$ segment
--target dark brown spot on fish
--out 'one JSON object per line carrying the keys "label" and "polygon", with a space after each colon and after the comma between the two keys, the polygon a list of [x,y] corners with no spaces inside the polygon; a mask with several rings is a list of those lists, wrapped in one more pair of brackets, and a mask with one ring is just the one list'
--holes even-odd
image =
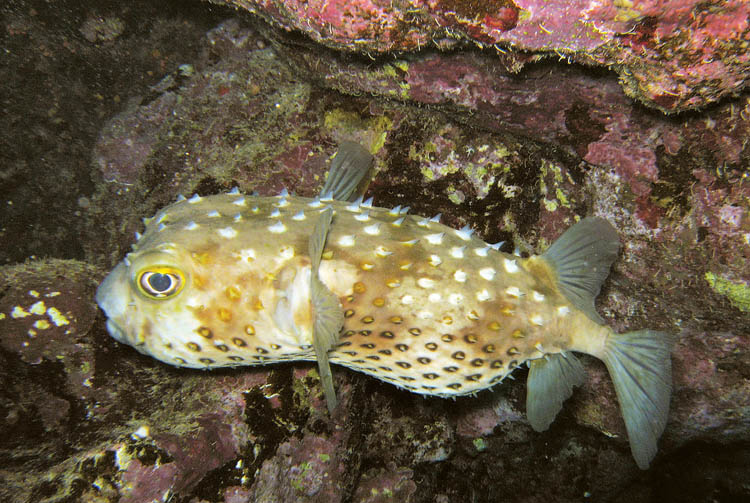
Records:
{"label": "dark brown spot on fish", "polygon": [[520,353],[518,349],[515,347],[511,347],[507,350],[507,354],[511,356],[516,355]]}
{"label": "dark brown spot on fish", "polygon": [[355,302],[354,301],[356,296],[350,295],[346,297],[346,301],[349,303]]}
{"label": "dark brown spot on fish", "polygon": [[266,361],[268,358],[264,356],[258,355],[253,355],[253,357],[255,360],[262,361]]}
{"label": "dark brown spot on fish", "polygon": [[353,360],[352,363],[360,364],[364,364],[365,362],[364,360],[360,359],[356,360]]}
{"label": "dark brown spot on fish", "polygon": [[207,339],[209,339],[213,337],[212,331],[207,327],[203,326],[202,326],[197,329],[197,333],[201,336]]}
{"label": "dark brown spot on fish", "polygon": [[437,350],[438,346],[436,343],[431,342],[425,344],[425,348],[431,351],[433,351]]}
{"label": "dark brown spot on fish", "polygon": [[483,351],[487,353],[494,353],[496,349],[496,347],[492,344],[488,344],[483,347]]}
{"label": "dark brown spot on fish", "polygon": [[408,350],[409,348],[407,345],[403,344],[398,344],[394,347],[400,351],[404,352]]}
{"label": "dark brown spot on fish", "polygon": [[366,290],[364,283],[360,282],[356,282],[353,286],[353,291],[360,294],[365,292]]}
{"label": "dark brown spot on fish", "polygon": [[400,316],[394,316],[390,318],[389,321],[394,324],[400,324],[403,322],[403,318]]}
{"label": "dark brown spot on fish", "polygon": [[408,390],[414,391],[418,389],[414,386],[408,385],[403,385],[404,388]]}
{"label": "dark brown spot on fish", "polygon": [[370,324],[374,322],[374,317],[370,316],[366,316],[362,318],[361,321],[366,324]]}
{"label": "dark brown spot on fish", "polygon": [[384,355],[391,355],[392,353],[392,351],[388,349],[382,349],[377,352]]}
{"label": "dark brown spot on fish", "polygon": [[458,369],[458,367],[452,366],[447,366],[449,367],[444,367],[443,370],[450,373],[456,372]]}
{"label": "dark brown spot on fish", "polygon": [[227,345],[223,344],[218,344],[214,346],[216,347],[216,349],[222,352],[227,352],[229,351],[229,347]]}
{"label": "dark brown spot on fish", "polygon": [[384,366],[380,366],[379,369],[386,372],[392,372],[393,369],[390,367]]}
{"label": "dark brown spot on fish", "polygon": [[[280,349],[281,347],[280,345],[276,344],[270,344],[271,349],[276,350]],[[344,342],[339,345],[341,346],[346,346],[351,344],[351,342]]]}
{"label": "dark brown spot on fish", "polygon": [[435,379],[439,377],[439,375],[435,373],[425,373],[427,374],[423,374],[423,377],[427,379],[431,380]]}
{"label": "dark brown spot on fish", "polygon": [[476,343],[478,340],[478,338],[476,334],[468,334],[464,336],[464,341],[470,344]]}
{"label": "dark brown spot on fish", "polygon": [[236,337],[232,339],[233,344],[239,347],[243,347],[247,346],[247,343],[242,339],[238,337]]}
{"label": "dark brown spot on fish", "polygon": [[347,318],[351,318],[355,313],[355,311],[351,309],[348,309],[344,311],[344,317]]}
{"label": "dark brown spot on fish", "polygon": [[192,351],[195,352],[199,352],[201,351],[201,347],[196,343],[192,342],[188,342],[190,343],[187,343],[187,348]]}
{"label": "dark brown spot on fish", "polygon": [[184,365],[186,362],[187,361],[180,357],[175,357],[174,360],[178,363],[182,365]]}
{"label": "dark brown spot on fish", "polygon": [[268,350],[262,347],[256,347],[256,351],[261,354],[268,354]]}
{"label": "dark brown spot on fish", "polygon": [[444,334],[441,336],[441,340],[444,342],[451,342],[454,340],[454,336],[450,334]]}
{"label": "dark brown spot on fish", "polygon": [[415,378],[408,376],[398,376],[399,379],[405,381],[409,382],[417,380]]}
{"label": "dark brown spot on fish", "polygon": [[517,367],[518,366],[518,362],[516,360],[512,360],[508,365],[508,366],[509,369],[513,369]]}
{"label": "dark brown spot on fish", "polygon": [[411,368],[411,364],[407,362],[396,362],[396,366],[397,365],[402,368],[405,369]]}
{"label": "dark brown spot on fish", "polygon": [[360,347],[367,349],[373,349],[375,348],[375,344],[369,343],[365,344],[361,344]]}
{"label": "dark brown spot on fish", "polygon": [[500,375],[494,377],[490,380],[489,384],[494,384],[502,380],[504,376]]}
{"label": "dark brown spot on fish", "polygon": [[342,353],[352,357],[357,355],[357,352],[353,351],[345,351]]}
{"label": "dark brown spot on fish", "polygon": [[421,335],[422,332],[421,329],[414,327],[416,328],[411,328],[408,330],[411,335],[417,336]]}
{"label": "dark brown spot on fish", "polygon": [[453,323],[453,319],[451,316],[447,315],[446,315],[441,320],[443,324],[450,325]]}
{"label": "dark brown spot on fish", "polygon": [[229,356],[228,358],[232,361],[238,362],[243,361],[243,358],[239,356]]}
{"label": "dark brown spot on fish", "polygon": [[173,349],[173,347],[172,343],[167,343],[163,346],[167,349],[171,349],[169,350]]}
{"label": "dark brown spot on fish", "polygon": [[312,345],[303,345],[299,346],[301,350],[308,350],[312,348]]}
{"label": "dark brown spot on fish", "polygon": [[204,364],[206,365],[210,365],[214,363],[214,360],[209,358],[201,358],[200,357],[199,362]]}
{"label": "dark brown spot on fish", "polygon": [[489,331],[490,330],[495,331],[499,331],[501,328],[501,324],[496,321],[494,321],[488,324]]}
{"label": "dark brown spot on fish", "polygon": [[381,297],[377,297],[372,302],[375,307],[383,307],[385,304],[385,299]]}
{"label": "dark brown spot on fish", "polygon": [[381,337],[390,339],[394,338],[394,333],[390,331],[384,331],[379,334],[380,336]]}
{"label": "dark brown spot on fish", "polygon": [[422,385],[421,388],[429,391],[437,389],[435,386]]}
{"label": "dark brown spot on fish", "polygon": [[253,325],[249,324],[244,327],[244,329],[246,334],[251,336],[256,334],[255,329]]}
{"label": "dark brown spot on fish", "polygon": [[471,361],[471,365],[475,367],[480,367],[484,364],[484,360],[480,358],[476,358]]}
{"label": "dark brown spot on fish", "polygon": [[525,335],[520,329],[516,329],[511,334],[513,338],[524,338],[525,336]]}
{"label": "dark brown spot on fish", "polygon": [[342,335],[344,338],[353,336],[356,332],[353,330],[346,330]]}
{"label": "dark brown spot on fish", "polygon": [[493,360],[490,365],[491,368],[502,368],[503,366],[503,361],[501,360]]}
{"label": "dark brown spot on fish", "polygon": [[476,382],[480,380],[482,376],[482,374],[473,374],[471,375],[465,376],[466,380]]}
{"label": "dark brown spot on fish", "polygon": [[432,359],[424,357],[420,357],[416,360],[420,363],[423,364],[428,364],[432,361],[430,360]]}
{"label": "dark brown spot on fish", "polygon": [[380,360],[380,357],[376,355],[370,355],[365,357],[368,359],[375,360]]}
{"label": "dark brown spot on fish", "polygon": [[456,390],[460,389],[463,386],[459,383],[452,383],[446,386],[451,389]]}
{"label": "dark brown spot on fish", "polygon": [[457,351],[452,354],[452,358],[459,360],[464,360],[465,358],[465,353],[461,351]]}
{"label": "dark brown spot on fish", "polygon": [[359,334],[366,337],[367,336],[371,335],[372,331],[370,330],[361,330],[360,329]]}

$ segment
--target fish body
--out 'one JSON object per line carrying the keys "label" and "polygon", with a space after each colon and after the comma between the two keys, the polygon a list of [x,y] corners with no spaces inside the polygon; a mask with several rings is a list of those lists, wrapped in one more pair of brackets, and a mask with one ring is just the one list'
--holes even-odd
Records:
{"label": "fish body", "polygon": [[[573,388],[583,381],[583,370],[571,351],[585,352],[604,360],[614,378],[635,456],[641,468],[648,465],[666,420],[670,388],[669,349],[662,334],[645,330],[617,336],[597,315],[592,305],[619,246],[614,230],[602,219],[586,219],[572,228],[542,256],[525,259],[501,252],[476,237],[467,228],[455,230],[429,218],[407,215],[403,208],[377,208],[366,202],[290,196],[255,197],[234,193],[184,199],[164,208],[148,221],[145,230],[125,259],[108,275],[97,292],[97,301],[108,316],[108,330],[116,339],[168,364],[203,369],[302,360],[318,360],[331,408],[336,405],[332,379],[326,379],[328,361],[363,372],[416,393],[446,397],[469,394],[495,385],[525,361],[530,366],[527,410],[534,429],[546,429]],[[321,333],[331,341],[322,344]]]}

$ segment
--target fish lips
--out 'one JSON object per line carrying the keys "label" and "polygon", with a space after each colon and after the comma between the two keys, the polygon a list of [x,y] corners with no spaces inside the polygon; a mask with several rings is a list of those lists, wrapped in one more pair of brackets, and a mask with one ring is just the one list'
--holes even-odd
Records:
{"label": "fish lips", "polygon": [[124,343],[129,343],[125,332],[123,328],[119,326],[116,320],[123,319],[127,305],[129,296],[128,291],[130,287],[128,277],[128,268],[122,261],[108,274],[97,290],[95,298],[97,303],[104,312],[108,318],[107,323],[107,328],[111,336],[117,340]]}

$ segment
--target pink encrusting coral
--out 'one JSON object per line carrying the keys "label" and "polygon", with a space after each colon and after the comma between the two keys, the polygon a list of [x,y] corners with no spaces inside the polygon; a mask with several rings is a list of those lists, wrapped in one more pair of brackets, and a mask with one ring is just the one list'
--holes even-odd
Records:
{"label": "pink encrusting coral", "polygon": [[665,112],[695,109],[742,90],[750,78],[750,3],[744,0],[725,0],[709,3],[696,0],[637,0],[617,2],[598,0],[505,0],[482,2],[455,0],[400,1],[382,0],[319,0],[311,2],[298,0],[213,0],[254,11],[286,29],[303,32],[314,40],[338,49],[371,54],[417,50],[433,45],[445,49],[468,41],[484,48],[494,48],[501,53],[526,52],[610,68],[616,71],[628,95]]}

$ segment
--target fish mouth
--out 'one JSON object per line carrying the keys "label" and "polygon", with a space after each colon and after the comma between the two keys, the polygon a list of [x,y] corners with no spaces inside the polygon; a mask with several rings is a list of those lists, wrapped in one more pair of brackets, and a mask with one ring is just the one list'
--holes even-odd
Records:
{"label": "fish mouth", "polygon": [[128,300],[128,293],[129,285],[127,277],[127,267],[121,262],[107,275],[98,288],[96,293],[95,300],[107,317],[107,327],[108,331],[112,337],[121,342],[127,342],[127,338],[125,330],[115,321],[122,318],[125,312]]}

